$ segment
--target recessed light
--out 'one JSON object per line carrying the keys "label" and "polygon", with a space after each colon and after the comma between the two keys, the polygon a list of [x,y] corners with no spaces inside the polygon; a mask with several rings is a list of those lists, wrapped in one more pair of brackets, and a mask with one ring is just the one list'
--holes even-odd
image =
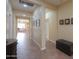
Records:
{"label": "recessed light", "polygon": [[24,4],[23,5],[24,7],[28,7],[28,5]]}

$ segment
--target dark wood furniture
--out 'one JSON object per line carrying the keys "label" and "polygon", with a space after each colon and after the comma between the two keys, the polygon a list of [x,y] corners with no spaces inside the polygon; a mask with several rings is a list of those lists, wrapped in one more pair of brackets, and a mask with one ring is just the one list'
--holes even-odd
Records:
{"label": "dark wood furniture", "polygon": [[73,53],[73,43],[62,39],[60,39],[56,41],[56,48],[62,51],[68,55],[71,56]]}

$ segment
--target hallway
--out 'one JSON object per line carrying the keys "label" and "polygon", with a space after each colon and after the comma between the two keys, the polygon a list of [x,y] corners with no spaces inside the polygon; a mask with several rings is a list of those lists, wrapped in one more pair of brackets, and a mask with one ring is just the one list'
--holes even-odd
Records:
{"label": "hallway", "polygon": [[[53,0],[32,0],[34,1],[30,0],[7,0],[7,2],[6,7],[7,5],[6,13],[7,11],[6,15],[7,19],[6,17],[7,24],[6,29],[7,34],[6,32],[6,55],[7,59],[73,59],[73,56],[69,56],[57,49],[56,48],[56,41],[60,39],[67,40],[65,41],[73,42],[73,1],[65,0],[67,1],[61,0],[56,0],[56,2]],[[68,49],[70,50],[67,52],[72,51],[72,47],[69,44],[65,43],[71,48],[67,48],[65,51]],[[57,5],[57,1],[59,2]],[[64,43],[63,41],[62,43]]]}
{"label": "hallway", "polygon": [[[14,54],[9,54],[11,55],[6,58],[9,59],[73,59],[72,56],[68,56],[62,52],[58,50],[55,48],[55,44],[53,44],[49,41],[48,40],[46,47],[47,45],[47,49],[43,51],[40,50],[40,49],[33,40],[29,39],[29,33],[24,33],[20,32],[17,34],[17,52],[14,52],[17,54],[13,56],[10,56]],[[13,48],[10,52],[14,51],[14,50]],[[15,43],[13,44],[15,45]],[[14,46],[12,46],[14,47],[16,46]],[[16,49],[16,48],[15,48],[15,49]]]}

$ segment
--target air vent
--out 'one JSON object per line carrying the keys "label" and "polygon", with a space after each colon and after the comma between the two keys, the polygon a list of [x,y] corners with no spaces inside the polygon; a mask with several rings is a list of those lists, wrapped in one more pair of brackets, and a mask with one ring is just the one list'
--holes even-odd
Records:
{"label": "air vent", "polygon": [[35,5],[33,3],[25,2],[21,0],[18,1],[22,4],[25,4],[32,7]]}

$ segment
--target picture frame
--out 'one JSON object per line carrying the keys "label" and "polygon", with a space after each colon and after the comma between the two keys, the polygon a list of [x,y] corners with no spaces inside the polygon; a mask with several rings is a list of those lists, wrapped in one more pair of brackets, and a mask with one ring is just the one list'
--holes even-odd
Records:
{"label": "picture frame", "polygon": [[37,26],[37,19],[36,21],[36,28]]}
{"label": "picture frame", "polygon": [[73,18],[71,18],[71,24],[73,24]]}
{"label": "picture frame", "polygon": [[38,25],[40,28],[40,18],[38,21]]}
{"label": "picture frame", "polygon": [[40,19],[36,20],[35,23],[36,27],[39,27],[40,25]]}
{"label": "picture frame", "polygon": [[65,19],[65,24],[68,25],[70,24],[70,19]]}
{"label": "picture frame", "polygon": [[64,25],[64,20],[59,20],[59,24],[62,25]]}

